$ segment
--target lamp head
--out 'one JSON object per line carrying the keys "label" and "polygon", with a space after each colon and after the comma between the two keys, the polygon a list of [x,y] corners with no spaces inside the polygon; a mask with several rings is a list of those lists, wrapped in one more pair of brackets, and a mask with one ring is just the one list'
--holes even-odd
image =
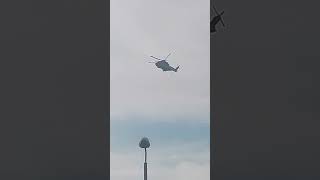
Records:
{"label": "lamp head", "polygon": [[150,147],[150,143],[148,138],[144,137],[143,137],[140,142],[139,145],[141,148],[149,148]]}

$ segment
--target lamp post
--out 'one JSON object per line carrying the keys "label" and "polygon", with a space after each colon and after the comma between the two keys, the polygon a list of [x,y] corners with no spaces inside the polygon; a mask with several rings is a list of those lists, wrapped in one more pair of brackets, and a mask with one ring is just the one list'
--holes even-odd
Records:
{"label": "lamp post", "polygon": [[144,180],[147,180],[147,151],[146,149],[150,147],[150,143],[148,139],[149,138],[143,137],[145,138],[142,138],[139,144],[140,148],[144,148],[145,154],[144,169]]}

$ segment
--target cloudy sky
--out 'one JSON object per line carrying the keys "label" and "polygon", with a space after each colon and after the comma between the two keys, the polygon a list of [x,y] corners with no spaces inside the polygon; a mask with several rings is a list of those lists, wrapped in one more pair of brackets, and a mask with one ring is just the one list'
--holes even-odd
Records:
{"label": "cloudy sky", "polygon": [[[148,167],[149,177],[154,180],[173,179],[209,179],[209,163],[210,156],[209,151],[210,139],[209,135],[210,97],[210,67],[209,52],[210,48],[209,21],[209,0],[194,1],[190,0],[165,0],[161,1],[149,0],[111,0],[110,26],[111,30],[111,66],[110,70],[111,96],[111,180],[127,180],[143,178],[143,150],[137,146],[142,136],[150,137],[151,145],[148,155]],[[148,57],[152,55],[161,58],[166,57],[169,53],[173,53],[167,60],[174,67],[181,65],[178,73],[170,72],[164,72],[148,62],[153,60]]]}

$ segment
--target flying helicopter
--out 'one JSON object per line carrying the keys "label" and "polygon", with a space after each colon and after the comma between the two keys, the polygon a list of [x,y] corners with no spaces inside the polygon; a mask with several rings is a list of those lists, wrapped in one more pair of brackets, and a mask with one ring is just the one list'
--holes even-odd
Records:
{"label": "flying helicopter", "polygon": [[161,59],[153,56],[149,56],[151,57],[158,60],[159,61],[149,62],[150,63],[154,63],[156,66],[164,71],[172,71],[177,72],[177,71],[179,68],[179,66],[178,66],[175,68],[169,65],[168,61],[167,63],[167,58],[172,54],[170,53],[165,59]]}
{"label": "flying helicopter", "polygon": [[212,34],[216,32],[216,25],[220,22],[224,28],[225,25],[224,22],[222,18],[222,16],[224,13],[224,11],[223,11],[220,13],[218,13],[218,12],[213,4],[212,3],[211,12],[211,16],[210,20],[211,18],[210,25],[210,33]]}

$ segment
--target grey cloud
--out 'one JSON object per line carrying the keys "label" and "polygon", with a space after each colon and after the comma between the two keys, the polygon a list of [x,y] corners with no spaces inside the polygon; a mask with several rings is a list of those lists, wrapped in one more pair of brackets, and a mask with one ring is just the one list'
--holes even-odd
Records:
{"label": "grey cloud", "polygon": [[[209,100],[210,96],[209,87],[210,78],[209,41],[209,9],[206,11],[209,6],[209,1],[193,1],[189,0],[181,1],[159,1],[139,0],[135,1],[127,0],[112,0],[111,5],[111,72],[110,76],[111,84],[111,116],[112,120],[132,114],[141,114],[146,116],[163,115],[163,111],[171,116],[205,116],[209,117]],[[175,66],[180,65],[179,73],[165,73],[155,67],[154,64],[146,63],[153,60],[149,58],[150,55],[165,57],[169,52],[174,52],[169,58],[169,63]]]}

